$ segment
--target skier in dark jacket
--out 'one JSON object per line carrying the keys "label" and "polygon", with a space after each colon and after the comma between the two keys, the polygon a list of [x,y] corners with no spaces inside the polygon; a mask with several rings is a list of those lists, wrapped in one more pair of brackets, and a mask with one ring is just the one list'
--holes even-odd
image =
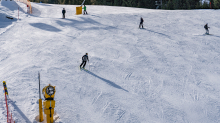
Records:
{"label": "skier in dark jacket", "polygon": [[204,27],[206,31],[206,34],[209,34],[209,32],[208,28],[211,28],[209,27],[208,26],[208,22]]}
{"label": "skier in dark jacket", "polygon": [[63,17],[64,19],[65,17],[65,15],[66,11],[64,7],[62,11]]}
{"label": "skier in dark jacket", "polygon": [[[89,61],[89,58],[88,58],[88,53],[87,53],[82,57],[82,62],[80,66],[80,69],[81,67],[83,68],[85,67],[87,61]],[[82,67],[83,66],[83,67]]]}
{"label": "skier in dark jacket", "polygon": [[142,26],[143,29],[143,23],[144,21],[142,17],[141,16],[139,28]]}

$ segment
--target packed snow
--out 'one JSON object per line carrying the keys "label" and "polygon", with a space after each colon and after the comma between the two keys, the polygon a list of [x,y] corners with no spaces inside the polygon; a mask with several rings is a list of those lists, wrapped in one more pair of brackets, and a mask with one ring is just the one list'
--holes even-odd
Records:
{"label": "packed snow", "polygon": [[[55,109],[59,116],[57,123],[216,123],[220,122],[220,21],[220,10],[156,10],[126,7],[100,6],[88,5],[87,8],[88,15],[75,15],[77,5],[60,5],[36,3],[32,3],[33,13],[28,15],[26,5],[22,3],[14,1],[6,1],[2,0],[0,8],[0,69],[1,81],[6,81],[10,98],[9,103],[10,110],[13,114],[14,120],[18,123],[36,123],[35,118],[38,114],[38,101],[39,97],[38,72],[41,74],[41,89],[49,84],[56,87],[55,101],[56,101]],[[0,122],[5,123],[7,119],[5,106],[4,93],[0,93]],[[85,53],[89,54],[89,61],[86,66],[87,71],[79,69],[82,57]],[[210,35],[205,35],[204,25],[208,22],[210,29]],[[138,29],[141,16],[144,20],[144,29]],[[63,7],[67,10],[66,19],[62,19],[62,11]],[[13,17],[14,19],[7,19],[6,16]]]}

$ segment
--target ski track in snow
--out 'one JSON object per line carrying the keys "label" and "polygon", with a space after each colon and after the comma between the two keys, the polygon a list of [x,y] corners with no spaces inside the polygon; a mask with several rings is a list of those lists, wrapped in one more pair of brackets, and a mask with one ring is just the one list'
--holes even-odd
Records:
{"label": "ski track in snow", "polygon": [[[38,114],[38,81],[37,76],[38,70],[41,74],[41,89],[50,83],[57,88],[55,96],[56,105],[55,109],[60,118],[56,123],[70,123],[74,122],[83,123],[186,123],[192,122],[195,123],[216,123],[220,121],[219,114],[220,103],[219,90],[220,69],[219,67],[220,53],[219,49],[220,45],[219,40],[220,37],[219,10],[177,10],[173,11],[165,10],[156,10],[124,7],[102,6],[86,6],[90,15],[75,15],[75,7],[78,5],[57,5],[36,3],[32,3],[33,10],[33,14],[26,14],[26,7],[23,3],[11,1],[1,1],[0,13],[0,51],[1,79],[7,83],[10,99],[9,104],[16,122],[35,122],[34,119]],[[81,62],[81,57],[88,51],[90,61],[85,67],[90,71],[79,70],[79,66]],[[6,112],[4,100],[4,95],[1,93],[0,107],[1,111],[0,118],[0,122],[6,122]],[[4,18],[7,15],[17,18],[17,6],[20,6],[20,19],[12,21]],[[209,23],[211,35],[203,35],[205,31],[203,27],[205,23]],[[144,19],[144,29],[138,29],[140,17]],[[66,19],[62,19],[61,11],[63,7],[67,10]]]}

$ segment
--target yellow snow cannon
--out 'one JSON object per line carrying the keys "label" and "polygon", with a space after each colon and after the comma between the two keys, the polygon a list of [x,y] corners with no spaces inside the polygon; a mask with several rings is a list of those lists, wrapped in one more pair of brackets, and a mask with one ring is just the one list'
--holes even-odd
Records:
{"label": "yellow snow cannon", "polygon": [[49,85],[43,88],[42,92],[45,98],[45,101],[43,103],[44,110],[44,114],[46,114],[46,119],[47,123],[53,123],[53,117],[55,105],[55,101],[54,98],[56,90],[55,91],[55,86],[51,86],[49,83]]}
{"label": "yellow snow cannon", "polygon": [[81,6],[77,7],[76,8],[76,15],[82,14],[82,6],[84,4],[85,0],[84,0],[81,5]]}

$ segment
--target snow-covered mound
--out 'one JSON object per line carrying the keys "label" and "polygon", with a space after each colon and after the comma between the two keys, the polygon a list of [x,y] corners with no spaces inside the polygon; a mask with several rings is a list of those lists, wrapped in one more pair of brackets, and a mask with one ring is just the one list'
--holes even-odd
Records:
{"label": "snow-covered mound", "polygon": [[14,22],[17,21],[20,12],[20,18],[23,18],[25,16],[23,8],[24,8],[24,5],[21,6],[21,7],[14,1],[6,0],[8,1],[2,0],[0,2],[0,35],[13,26]]}
{"label": "snow-covered mound", "polygon": [[[219,112],[220,102],[219,92],[220,90],[220,53],[220,25],[219,21],[220,19],[219,10],[177,10],[173,11],[142,9],[138,8],[103,6],[87,6],[88,15],[75,15],[75,5],[57,5],[32,3],[33,15],[26,14],[24,4],[17,2],[16,4],[22,8],[21,15],[21,19],[13,22],[14,26],[0,34],[0,68],[1,80],[7,82],[10,100],[9,105],[13,113],[14,119],[18,122],[35,122],[34,119],[38,114],[38,70],[41,74],[41,89],[50,83],[51,85],[56,86],[56,92],[55,97],[56,105],[55,109],[61,118],[56,122],[63,123],[215,123],[220,122]],[[0,122],[6,122],[6,112],[3,93],[0,93]],[[85,67],[90,71],[78,70],[81,63],[81,58],[87,51],[89,54],[89,62]],[[11,13],[15,14],[16,8],[12,6],[1,6],[0,11],[8,15]],[[205,31],[203,27],[206,23],[209,23],[211,35],[204,35]],[[140,17],[143,17],[145,29],[138,29]],[[62,19],[62,11],[63,7],[67,10],[66,19]],[[2,26],[2,21],[0,29],[5,29],[9,26]]]}

